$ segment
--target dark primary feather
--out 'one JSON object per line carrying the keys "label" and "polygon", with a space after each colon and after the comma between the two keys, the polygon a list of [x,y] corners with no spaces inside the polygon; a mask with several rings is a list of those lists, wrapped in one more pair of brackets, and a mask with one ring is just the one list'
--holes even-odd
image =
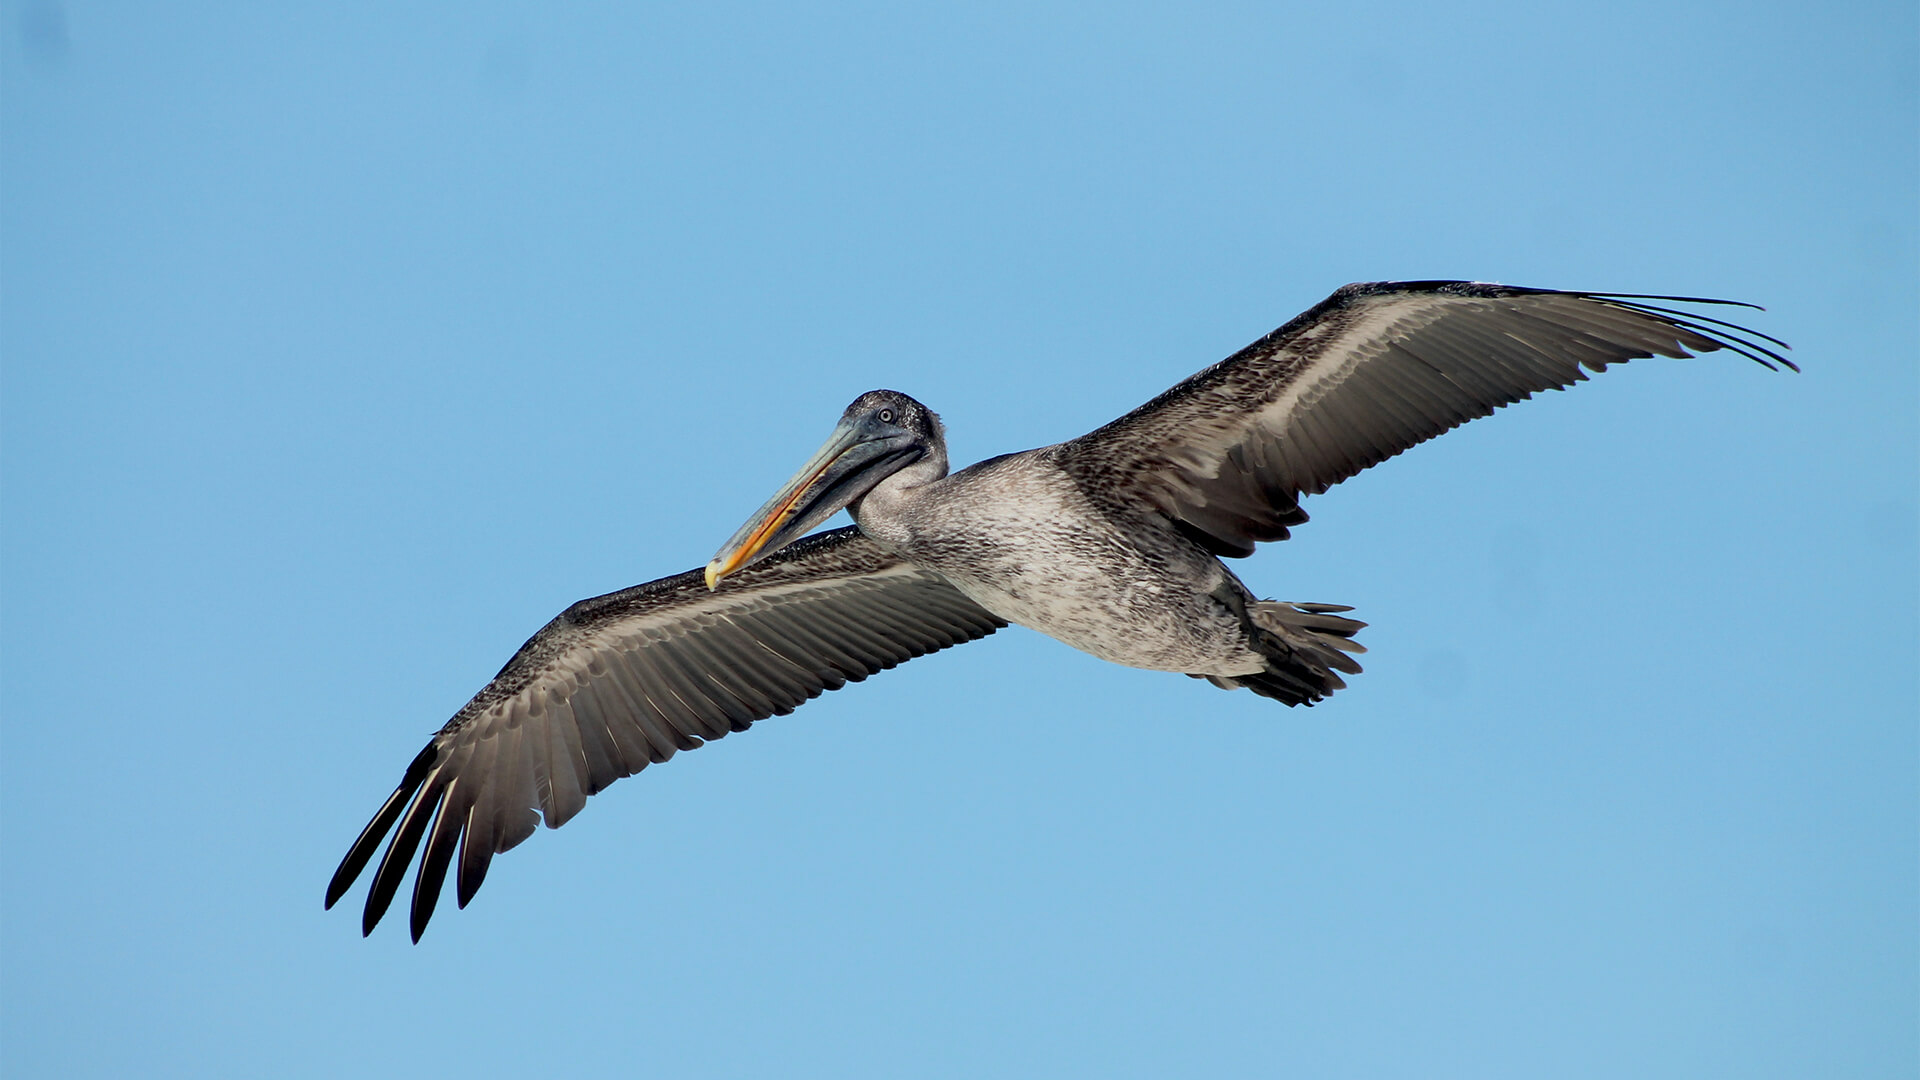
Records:
{"label": "dark primary feather", "polygon": [[1227,359],[1193,376],[1119,419],[1062,446],[1060,459],[1090,495],[1117,505],[1153,504],[1217,555],[1245,556],[1260,542],[1282,539],[1307,517],[1298,502],[1423,441],[1541,390],[1563,388],[1615,363],[1656,355],[1680,357],[1727,348],[1767,366],[1798,368],[1778,352],[1785,344],[1741,326],[1640,301],[1711,304],[1730,302],[1692,298],[1565,292],[1476,283],[1435,281],[1353,284]]}
{"label": "dark primary feather", "polygon": [[392,832],[369,889],[362,930],[368,933],[385,913],[424,842],[412,899],[411,932],[419,940],[450,869],[456,874],[458,903],[464,907],[482,883],[492,856],[524,841],[540,819],[557,828],[582,808],[587,797],[622,777],[773,715],[784,715],[810,698],[920,655],[987,635],[1005,624],[936,576],[902,561],[849,527],[810,536],[708,591],[699,570],[576,603],[529,640],[494,678],[435,735],[349,851],[327,888],[327,907],[337,903]]}

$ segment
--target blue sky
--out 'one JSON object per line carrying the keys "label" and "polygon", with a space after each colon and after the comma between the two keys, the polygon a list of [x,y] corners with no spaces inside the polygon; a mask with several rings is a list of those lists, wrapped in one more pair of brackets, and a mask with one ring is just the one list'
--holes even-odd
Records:
{"label": "blue sky", "polygon": [[[663,1076],[1912,1076],[1920,1053],[1916,784],[1919,645],[1916,14],[1912,4],[966,6],[550,5],[67,5],[0,2],[0,1072],[25,1077],[643,1072]],[[1352,688],[1312,711],[1101,663],[1022,629],[909,665],[614,787],[572,823],[500,858],[472,908],[444,908],[421,945],[319,903],[336,860],[428,736],[539,626],[572,600],[699,565],[823,438],[848,400],[877,385],[908,391],[944,414],[956,462],[1061,440],[1114,417],[1354,280],[1430,277],[1738,298],[1768,305],[1750,324],[1793,343],[1804,375],[1773,374],[1737,358],[1640,362],[1462,429],[1310,501],[1315,521],[1236,568],[1262,594],[1357,605],[1371,652]]]}

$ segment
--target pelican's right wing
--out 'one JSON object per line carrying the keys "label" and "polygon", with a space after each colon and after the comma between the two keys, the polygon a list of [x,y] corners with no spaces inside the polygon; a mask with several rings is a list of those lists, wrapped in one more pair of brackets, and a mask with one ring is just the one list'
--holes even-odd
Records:
{"label": "pelican's right wing", "polygon": [[549,828],[563,824],[609,783],[772,715],[784,715],[814,696],[924,654],[985,636],[1006,624],[940,578],[886,552],[853,526],[810,536],[709,590],[698,570],[576,603],[525,643],[505,667],[432,738],[347,854],[326,891],[329,909],[347,891],[390,831],[394,832],[369,889],[362,930],[370,933],[387,909],[423,838],[427,841],[412,899],[411,932],[416,942],[430,917],[457,847],[457,898],[463,908],[483,881],[492,856],[527,839],[543,815]]}
{"label": "pelican's right wing", "polygon": [[1282,539],[1306,517],[1298,501],[1430,438],[1542,390],[1564,388],[1615,363],[1656,355],[1680,357],[1727,348],[1767,366],[1794,366],[1777,351],[1784,343],[1734,324],[1649,303],[1726,304],[1719,300],[1560,291],[1458,281],[1353,284],[1233,356],[1197,374],[1108,425],[1059,446],[1058,459],[1088,493],[1122,506],[1154,505],[1218,555],[1245,556],[1260,542]]}

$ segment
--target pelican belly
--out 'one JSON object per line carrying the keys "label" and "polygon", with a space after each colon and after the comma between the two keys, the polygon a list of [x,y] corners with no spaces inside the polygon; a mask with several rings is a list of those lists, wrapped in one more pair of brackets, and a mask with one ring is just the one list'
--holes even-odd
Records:
{"label": "pelican belly", "polygon": [[1211,595],[1224,584],[1240,587],[1218,560],[1163,524],[1147,519],[1122,523],[1104,515],[1042,451],[994,460],[904,493],[877,491],[855,514],[864,531],[926,568],[937,571],[965,595],[1005,620],[1028,627],[1105,660],[1134,668],[1236,676],[1264,670],[1262,658],[1248,647],[1239,619]]}

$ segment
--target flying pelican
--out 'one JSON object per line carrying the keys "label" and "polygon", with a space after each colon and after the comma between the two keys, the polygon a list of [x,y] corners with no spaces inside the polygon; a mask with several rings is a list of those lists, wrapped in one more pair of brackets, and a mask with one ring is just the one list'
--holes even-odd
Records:
{"label": "flying pelican", "polygon": [[[1731,304],[1702,298],[1558,291],[1455,281],[1350,284],[1294,320],[1115,421],[1077,439],[981,462],[951,475],[939,417],[907,394],[878,389],[855,399],[822,449],[699,570],[576,603],[535,634],[431,740],[351,847],[326,890],[331,909],[392,831],[363,908],[363,934],[380,922],[425,840],[412,897],[410,931],[418,942],[457,852],[457,902],[466,907],[494,857],[530,837],[540,819],[558,828],[611,782],[907,660],[1021,623],[1112,663],[1189,675],[1294,705],[1313,705],[1361,670],[1347,606],[1259,600],[1219,558],[1246,556],[1308,519],[1300,500],[1469,420],[1630,359],[1731,350],[1776,371],[1786,343],[1729,322],[1647,303]],[[844,507],[857,524],[806,536]]]}

